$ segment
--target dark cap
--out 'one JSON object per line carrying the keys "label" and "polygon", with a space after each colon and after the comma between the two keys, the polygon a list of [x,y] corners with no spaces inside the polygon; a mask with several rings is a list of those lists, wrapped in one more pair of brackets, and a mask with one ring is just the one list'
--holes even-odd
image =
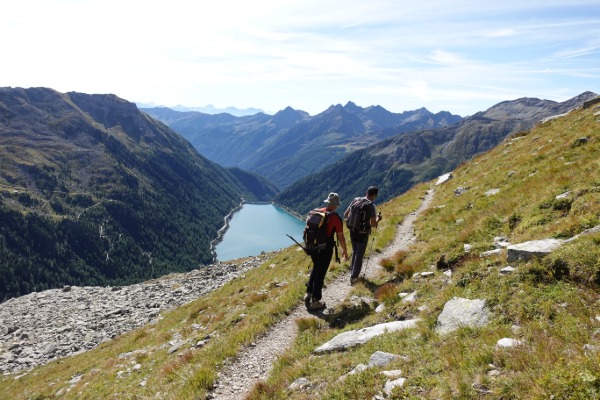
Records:
{"label": "dark cap", "polygon": [[374,195],[378,195],[378,187],[374,186],[370,186],[367,190],[367,195],[370,196]]}

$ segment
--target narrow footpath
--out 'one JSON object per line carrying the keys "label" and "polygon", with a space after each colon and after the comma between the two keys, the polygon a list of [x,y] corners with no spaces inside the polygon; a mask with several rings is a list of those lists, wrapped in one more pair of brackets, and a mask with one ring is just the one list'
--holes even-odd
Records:
{"label": "narrow footpath", "polygon": [[[219,379],[214,390],[208,397],[219,400],[243,400],[258,381],[266,379],[279,355],[292,345],[297,335],[297,327],[295,320],[312,316],[305,307],[304,302],[300,301],[300,305],[293,310],[291,314],[276,324],[253,344],[244,349],[233,359],[227,361],[219,375]],[[408,250],[409,246],[415,242],[414,223],[418,216],[429,207],[434,195],[434,190],[428,190],[425,195],[421,204],[415,212],[409,214],[398,227],[394,240],[379,254],[369,254],[370,249],[367,250],[368,262],[365,257],[363,268],[366,278],[375,278],[381,273],[382,269],[379,264],[381,259],[391,256],[400,250]],[[344,272],[335,280],[327,284],[323,291],[323,299],[329,308],[341,303],[347,298],[351,289],[349,272]]]}

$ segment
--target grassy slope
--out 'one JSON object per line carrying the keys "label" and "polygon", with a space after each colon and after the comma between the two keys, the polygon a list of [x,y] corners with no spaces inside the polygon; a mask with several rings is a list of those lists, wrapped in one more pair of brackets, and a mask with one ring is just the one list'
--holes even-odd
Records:
{"label": "grassy slope", "polygon": [[[494,236],[507,236],[512,243],[547,237],[567,237],[600,223],[600,123],[595,122],[591,110],[580,110],[501,143],[497,148],[456,169],[452,181],[437,187],[434,203],[417,222],[418,243],[407,253],[387,262],[389,275],[380,281],[354,287],[355,294],[373,295],[387,306],[383,314],[371,314],[339,330],[318,319],[300,321],[301,333],[293,347],[281,356],[270,379],[256,387],[250,398],[314,398],[316,392],[325,399],[370,398],[382,389],[385,379],[375,368],[337,383],[337,378],[360,363],[365,363],[376,349],[409,357],[391,364],[387,369],[401,369],[408,382],[398,393],[399,398],[550,398],[592,398],[600,396],[600,359],[597,352],[584,352],[584,344],[599,344],[597,334],[600,299],[597,291],[600,280],[600,235],[590,235],[564,247],[545,260],[514,264],[517,273],[502,277],[497,270],[507,265],[503,256],[485,259],[464,255],[463,244],[472,244],[474,254],[491,249]],[[274,255],[270,261],[211,294],[164,315],[158,324],[150,325],[103,344],[99,349],[55,362],[32,371],[18,379],[7,377],[0,378],[0,398],[50,398],[62,389],[63,398],[149,398],[160,392],[167,399],[202,398],[215,378],[219,364],[295,306],[302,294],[309,259],[293,247]],[[442,338],[431,330],[446,301],[455,296],[486,299],[493,313],[490,325],[480,329],[463,329]],[[314,348],[342,331],[413,316],[424,318],[417,330],[383,336],[352,350],[315,357],[311,355]],[[375,246],[380,248],[393,237],[394,226],[408,213],[416,209],[427,185],[421,185],[380,207],[386,217],[379,230]],[[438,271],[433,279],[411,279],[413,271],[428,270],[443,254],[454,270],[451,281]],[[510,351],[496,351],[495,342],[504,337],[517,337],[526,344]],[[299,377],[307,377],[315,386],[312,392],[289,392],[288,385]],[[168,342],[178,337],[191,340],[190,344],[170,355]],[[397,293],[419,291],[416,304],[400,303]],[[210,334],[209,344],[197,349],[190,345]],[[557,201],[554,196],[571,190],[571,200]],[[130,359],[119,359],[119,353],[142,350]],[[590,140],[584,146],[572,147],[576,140],[586,135]],[[459,197],[452,192],[458,187],[470,188]],[[501,189],[494,197],[483,194],[491,188]],[[82,379],[73,384],[67,382],[80,374]],[[334,268],[330,278],[347,266]],[[140,371],[131,370],[137,362],[141,365]]]}
{"label": "grassy slope", "polygon": [[[592,110],[580,110],[507,140],[491,151],[458,168],[452,180],[437,188],[434,203],[417,222],[418,242],[408,254],[400,254],[388,263],[390,274],[387,279],[357,288],[356,292],[373,295],[388,306],[385,313],[372,315],[346,328],[354,329],[395,319],[421,317],[424,321],[416,331],[387,335],[347,352],[315,357],[310,355],[313,349],[337,333],[318,323],[304,323],[305,330],[295,345],[277,365],[276,372],[268,383],[257,386],[252,398],[310,398],[310,394],[288,393],[287,386],[302,375],[318,386],[321,397],[331,399],[367,399],[382,389],[386,379],[375,369],[350,377],[340,384],[336,379],[360,363],[366,364],[373,351],[380,350],[408,356],[385,369],[401,369],[407,379],[406,388],[396,390],[398,398],[551,398],[598,398],[600,394],[600,353],[584,349],[587,344],[599,346],[600,306],[600,234],[595,234],[575,241],[543,260],[512,264],[518,270],[510,276],[500,276],[499,270],[507,265],[504,255],[492,258],[465,255],[463,245],[472,244],[474,254],[491,249],[494,236],[507,236],[512,243],[549,237],[566,238],[600,223],[600,123],[595,121]],[[464,329],[444,337],[433,334],[433,328],[445,302],[455,296],[486,299],[493,314],[491,323],[483,329]],[[451,281],[438,271],[433,279],[411,278],[414,271],[429,270],[443,254],[451,265],[454,274]],[[503,337],[519,338],[525,345],[509,351],[496,350],[495,343]],[[421,186],[388,204],[387,212],[420,195]],[[397,293],[418,291],[418,301],[414,304],[401,303]],[[571,200],[555,200],[556,195],[571,191]],[[589,137],[589,142],[582,146],[573,146],[579,137]],[[494,196],[485,196],[485,192],[495,187],[501,190]],[[453,191],[459,187],[469,187],[464,194],[457,196]]]}

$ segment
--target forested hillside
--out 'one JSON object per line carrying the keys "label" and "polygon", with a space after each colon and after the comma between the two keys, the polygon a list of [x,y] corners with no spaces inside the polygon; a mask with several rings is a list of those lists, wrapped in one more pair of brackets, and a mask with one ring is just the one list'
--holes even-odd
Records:
{"label": "forested hillside", "polygon": [[242,200],[268,200],[277,190],[263,179],[241,171],[229,171],[204,158],[182,137],[163,124],[140,112],[135,105],[112,95],[63,94],[47,88],[1,88],[0,94],[0,221],[0,300],[27,293],[65,285],[117,285],[135,282],[177,271],[188,271],[213,260],[210,243],[224,223],[223,218]]}

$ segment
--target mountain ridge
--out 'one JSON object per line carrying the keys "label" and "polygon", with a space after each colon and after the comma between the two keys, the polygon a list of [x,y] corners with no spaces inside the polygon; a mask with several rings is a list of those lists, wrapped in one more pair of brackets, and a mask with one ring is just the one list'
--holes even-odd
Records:
{"label": "mountain ridge", "polygon": [[[315,116],[288,107],[272,116],[261,114],[240,118],[216,117],[191,113],[181,114],[163,109],[142,109],[152,116],[166,123],[185,137],[206,157],[224,166],[236,166],[262,175],[279,187],[286,187],[302,177],[318,171],[325,166],[333,163],[348,153],[399,133],[418,129],[451,125],[462,118],[447,112],[434,114],[423,108],[398,114],[389,112],[380,106],[360,107],[349,101],[345,106],[336,103]],[[287,115],[288,125],[277,124],[282,111]]]}
{"label": "mountain ridge", "polygon": [[320,200],[326,197],[329,192],[338,192],[346,205],[352,198],[363,195],[369,185],[378,185],[380,189],[379,201],[385,201],[404,192],[417,183],[429,180],[453,169],[461,163],[480,153],[491,149],[509,135],[528,130],[545,118],[558,114],[562,114],[598,95],[592,92],[585,92],[573,98],[561,103],[549,100],[526,98],[503,102],[468,117],[453,125],[444,128],[413,131],[396,135],[350,154],[319,172],[298,180],[276,196],[274,201],[298,213],[302,214],[319,205]]}

